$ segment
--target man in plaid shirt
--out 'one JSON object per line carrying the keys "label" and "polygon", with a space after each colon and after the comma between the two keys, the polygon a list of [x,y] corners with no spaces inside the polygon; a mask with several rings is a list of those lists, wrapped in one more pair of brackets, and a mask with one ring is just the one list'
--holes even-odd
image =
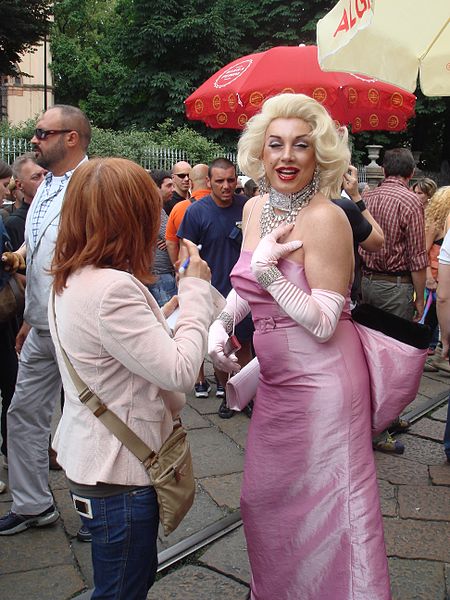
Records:
{"label": "man in plaid shirt", "polygon": [[[383,163],[385,178],[381,185],[364,195],[364,201],[370,212],[383,230],[385,241],[383,248],[377,252],[368,253],[360,248],[360,253],[363,263],[363,275],[361,289],[363,302],[367,303],[406,319],[420,319],[424,310],[424,297],[426,274],[426,269],[428,262],[425,241],[424,213],[423,206],[419,199],[408,187],[409,182],[414,173],[415,161],[410,151],[404,147],[386,151]],[[374,441],[374,448],[397,453],[403,453],[404,447],[399,441],[393,439],[387,431]],[[399,419],[391,426],[390,431],[405,430],[410,424],[406,421]]]}

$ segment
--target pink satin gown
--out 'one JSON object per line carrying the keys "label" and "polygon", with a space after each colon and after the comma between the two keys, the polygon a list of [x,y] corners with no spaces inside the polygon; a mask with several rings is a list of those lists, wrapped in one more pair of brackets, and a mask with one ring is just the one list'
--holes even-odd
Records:
{"label": "pink satin gown", "polygon": [[[319,343],[312,335],[286,315],[269,294],[259,286],[250,269],[251,252],[243,251],[232,273],[233,288],[250,303],[255,326],[254,346],[261,366],[261,376],[248,433],[243,484],[241,496],[241,510],[252,573],[252,600],[389,600],[391,595],[371,437],[370,407],[368,373],[359,338],[349,317],[348,301],[333,337],[327,343]],[[310,294],[303,267],[289,260],[281,260],[278,265],[285,277]]]}

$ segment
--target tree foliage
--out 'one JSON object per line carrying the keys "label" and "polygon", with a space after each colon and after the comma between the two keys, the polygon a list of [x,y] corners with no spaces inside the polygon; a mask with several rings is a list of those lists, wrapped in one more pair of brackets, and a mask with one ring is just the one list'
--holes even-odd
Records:
{"label": "tree foliage", "polygon": [[49,31],[50,17],[52,13],[52,0],[2,0],[1,5],[0,32],[0,75],[18,75],[17,63],[21,60],[21,54],[31,49],[39,43]]}
{"label": "tree foliage", "polygon": [[[181,131],[186,122],[184,114],[184,100],[202,83],[221,67],[238,57],[279,45],[292,45],[302,43],[315,43],[317,21],[335,5],[335,0],[220,0],[61,0],[55,0],[55,24],[52,34],[53,66],[57,101],[79,105],[97,126],[115,129],[130,127],[157,131],[158,124],[170,119],[170,127]],[[417,117],[411,121],[406,132],[400,134],[380,132],[359,134],[353,138],[357,157],[364,157],[366,144],[379,143],[387,147],[410,145],[413,150],[422,150],[423,167],[437,170],[442,160],[450,155],[450,98],[424,98],[418,91]],[[199,122],[191,122],[190,126],[209,138],[226,145],[235,145],[239,133],[229,130],[210,130]]]}

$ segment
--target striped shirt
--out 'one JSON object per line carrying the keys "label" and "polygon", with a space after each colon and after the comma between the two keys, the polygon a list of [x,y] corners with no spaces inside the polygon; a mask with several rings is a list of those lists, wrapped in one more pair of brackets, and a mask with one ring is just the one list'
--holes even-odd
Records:
{"label": "striped shirt", "polygon": [[383,231],[385,239],[383,248],[376,252],[369,253],[360,248],[359,252],[363,262],[363,272],[376,272],[397,274],[422,270],[428,265],[428,259],[425,242],[424,212],[422,203],[414,193],[409,190],[405,182],[397,177],[387,177],[380,186],[364,194],[364,201],[368,209]]}
{"label": "striped shirt", "polygon": [[50,171],[46,176],[37,196],[34,200],[37,206],[37,210],[33,213],[32,226],[33,243],[36,244],[40,227],[47,213],[52,201],[65,187],[69,178],[73,171],[69,171],[60,177],[55,177]]}

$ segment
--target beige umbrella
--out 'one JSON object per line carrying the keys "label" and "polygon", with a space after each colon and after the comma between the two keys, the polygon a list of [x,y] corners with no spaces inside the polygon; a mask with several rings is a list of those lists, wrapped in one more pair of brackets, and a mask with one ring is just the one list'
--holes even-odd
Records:
{"label": "beige umbrella", "polygon": [[319,64],[324,71],[343,71],[361,73],[372,76],[413,92],[417,85],[417,75],[420,74],[420,86],[423,93],[428,96],[450,96],[450,0],[340,0],[335,6],[317,25],[317,39]]}

